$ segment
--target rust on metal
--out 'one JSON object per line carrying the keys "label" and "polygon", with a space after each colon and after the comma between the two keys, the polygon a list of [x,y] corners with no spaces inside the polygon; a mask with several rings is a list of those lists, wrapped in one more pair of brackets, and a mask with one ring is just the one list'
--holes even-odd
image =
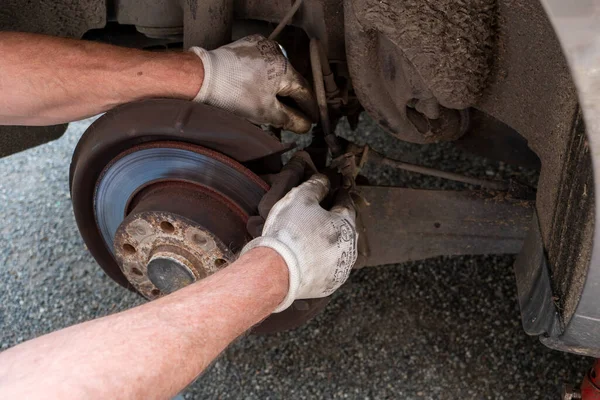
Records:
{"label": "rust on metal", "polygon": [[109,276],[124,287],[129,287],[128,282],[121,271],[99,231],[94,212],[95,188],[102,172],[109,163],[121,153],[141,144],[159,141],[176,141],[180,144],[190,144],[204,147],[237,161],[259,163],[268,172],[274,158],[289,148],[258,128],[239,117],[218,109],[201,104],[182,100],[164,99],[142,101],[121,106],[110,111],[93,123],[80,140],[74,154],[70,170],[70,185],[75,217],[82,236],[88,248],[96,260]]}
{"label": "rust on metal", "polygon": [[248,216],[244,211],[229,199],[217,192],[207,187],[186,182],[170,181],[166,182],[158,182],[149,186],[137,193],[131,201],[129,214],[135,214],[141,212],[152,212],[161,211],[170,213],[176,218],[182,217],[192,221],[210,232],[221,240],[233,252],[239,251],[249,238],[245,226]]}
{"label": "rust on metal", "polygon": [[373,266],[419,260],[444,255],[507,254],[515,254],[519,252],[530,226],[533,210],[533,201],[513,200],[506,196],[494,196],[482,191],[445,191],[359,186],[358,188],[366,203],[361,209],[361,216],[369,246],[370,253],[366,261],[366,266]]}
{"label": "rust on metal", "polygon": [[[188,143],[173,141],[160,141],[156,142],[151,142],[135,146],[122,152],[108,163],[101,173],[98,179],[98,182],[102,180],[103,175],[119,160],[128,155],[144,149],[157,148],[173,148],[190,151],[207,156],[220,162],[242,173],[251,181],[266,191],[268,191],[270,187],[267,183],[258,176],[238,162],[218,152],[196,145]],[[138,192],[144,189],[144,187],[138,188]]]}
{"label": "rust on metal", "polygon": [[[221,240],[210,232],[188,219],[171,213],[146,211],[134,214],[125,219],[119,228],[115,237],[115,254],[123,274],[139,293],[148,299],[153,299],[159,297],[163,294],[160,290],[151,280],[148,273],[148,265],[153,259],[162,258],[170,258],[189,269],[193,276],[193,281],[199,280],[214,273],[228,265],[233,259],[234,255]],[[181,282],[180,286],[185,286],[185,282]],[[165,226],[173,227],[166,229]]]}

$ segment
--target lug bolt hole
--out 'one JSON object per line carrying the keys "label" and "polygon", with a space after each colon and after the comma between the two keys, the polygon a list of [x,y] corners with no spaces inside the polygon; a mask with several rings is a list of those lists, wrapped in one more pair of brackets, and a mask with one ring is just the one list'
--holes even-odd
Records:
{"label": "lug bolt hole", "polygon": [[134,268],[131,269],[131,272],[136,275],[140,276],[144,275],[143,274],[139,269],[134,267]]}
{"label": "lug bolt hole", "polygon": [[224,266],[227,262],[226,260],[221,258],[217,258],[214,262],[214,263],[216,267],[220,267]]}
{"label": "lug bolt hole", "polygon": [[122,245],[122,247],[124,251],[128,254],[132,254],[136,253],[136,251],[135,247],[130,244],[126,243]]}
{"label": "lug bolt hole", "polygon": [[175,227],[170,222],[166,221],[162,221],[160,224],[160,228],[166,233],[172,233],[175,231]]}
{"label": "lug bolt hole", "polygon": [[160,295],[160,290],[156,289],[153,289],[151,292],[151,293],[153,296],[157,296]]}

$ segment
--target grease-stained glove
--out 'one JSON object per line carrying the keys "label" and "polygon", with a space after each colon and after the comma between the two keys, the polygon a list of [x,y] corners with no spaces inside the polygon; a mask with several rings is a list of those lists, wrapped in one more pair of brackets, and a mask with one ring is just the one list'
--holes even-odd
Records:
{"label": "grease-stained glove", "polygon": [[338,196],[336,203],[329,212],[319,205],[329,190],[329,181],[323,174],[315,174],[307,181],[293,189],[272,208],[265,223],[261,237],[255,238],[244,247],[242,254],[256,247],[268,247],[278,252],[285,261],[289,271],[289,290],[287,296],[274,312],[281,312],[290,306],[294,300],[325,297],[331,294],[345,282],[357,258],[357,243],[358,235],[355,223],[356,213],[350,196],[346,194]]}
{"label": "grease-stained glove", "polygon": [[[196,47],[189,48],[202,60],[204,68],[204,79],[200,90],[194,100],[227,110],[258,124],[269,124],[274,127],[281,128],[299,133],[307,132],[318,117],[318,109],[312,92],[306,80],[293,68],[277,43],[260,35],[252,35],[211,51]],[[298,110],[282,103],[279,98],[289,97],[298,106]]]}

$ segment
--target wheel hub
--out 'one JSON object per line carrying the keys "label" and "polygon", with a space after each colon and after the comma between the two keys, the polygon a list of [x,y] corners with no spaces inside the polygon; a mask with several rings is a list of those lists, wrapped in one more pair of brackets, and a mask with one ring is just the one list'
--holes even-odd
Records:
{"label": "wheel hub", "polygon": [[96,219],[103,237],[128,281],[144,298],[153,299],[172,292],[207,276],[226,266],[249,238],[246,229],[246,223],[268,186],[254,174],[236,162],[220,154],[197,146],[170,142],[154,142],[150,144],[137,146],[121,154],[106,167],[98,181],[95,198]]}
{"label": "wheel hub", "polygon": [[152,299],[184,287],[213,273],[227,265],[233,258],[233,253],[224,245],[223,241],[198,224],[182,216],[173,213],[149,211],[131,214],[122,222],[114,238],[115,255],[122,272],[138,292],[148,299]]}

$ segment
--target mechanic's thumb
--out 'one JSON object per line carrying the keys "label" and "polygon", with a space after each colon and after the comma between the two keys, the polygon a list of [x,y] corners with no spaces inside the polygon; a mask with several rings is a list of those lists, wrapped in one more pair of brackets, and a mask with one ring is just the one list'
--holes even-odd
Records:
{"label": "mechanic's thumb", "polygon": [[329,180],[325,175],[317,173],[305,182],[290,191],[286,197],[296,200],[308,202],[320,203],[325,197],[329,191],[330,185]]}

